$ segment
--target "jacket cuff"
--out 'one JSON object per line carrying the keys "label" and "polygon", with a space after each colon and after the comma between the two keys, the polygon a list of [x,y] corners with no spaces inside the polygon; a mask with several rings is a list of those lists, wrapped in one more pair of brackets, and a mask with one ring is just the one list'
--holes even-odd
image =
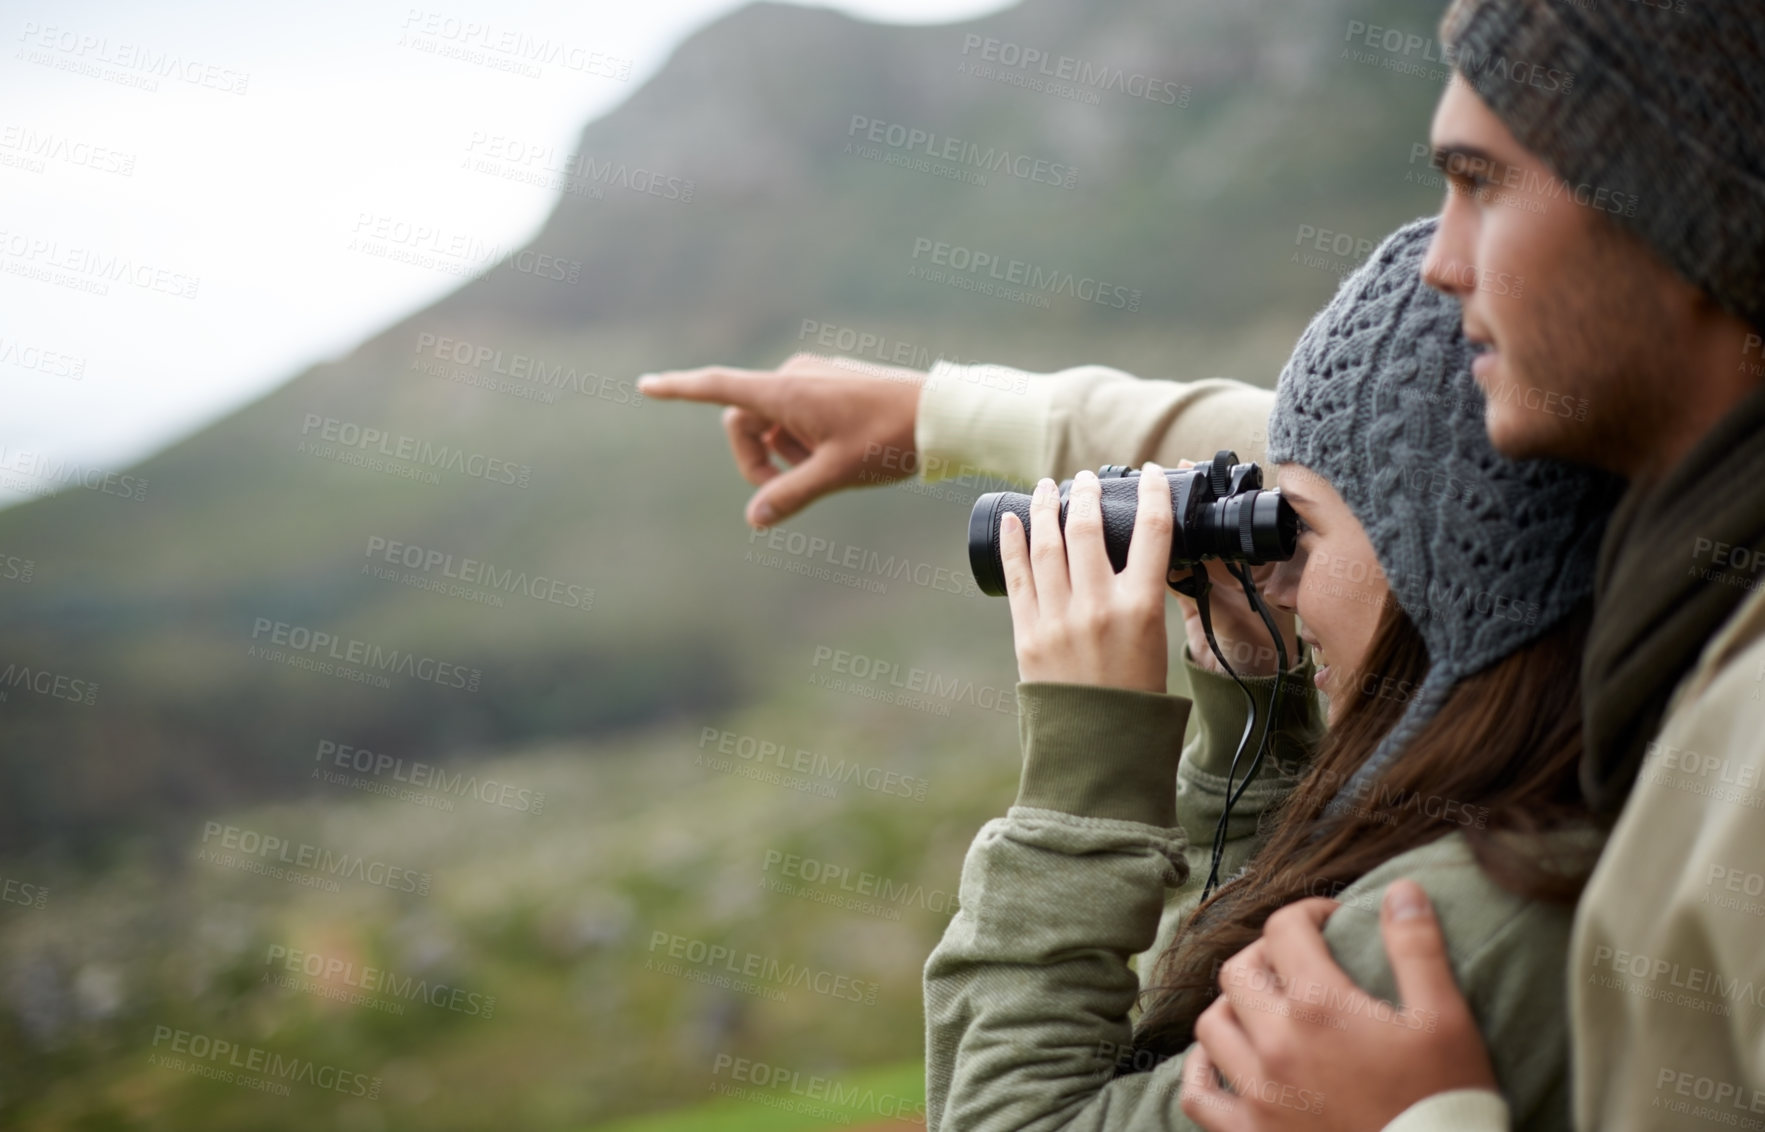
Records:
{"label": "jacket cuff", "polygon": [[1046,681],[1017,683],[1024,762],[1016,804],[1088,817],[1133,821],[1164,828],[1175,827],[1175,779],[1191,702],[1181,696],[1102,686]]}
{"label": "jacket cuff", "polygon": [[[1187,768],[1222,777],[1227,774],[1247,720],[1243,695],[1232,677],[1198,666],[1186,644],[1181,652],[1194,706],[1197,740],[1191,745],[1186,762]],[[1302,644],[1300,661],[1285,671],[1280,717],[1276,722],[1270,757],[1284,773],[1295,773],[1313,752],[1326,727],[1313,680],[1316,668],[1309,650]],[[1259,736],[1269,715],[1276,678],[1272,676],[1241,678],[1256,702]]]}
{"label": "jacket cuff", "polygon": [[1046,474],[1045,443],[1052,412],[1050,389],[1026,372],[1002,366],[959,365],[941,360],[932,367],[919,395],[915,428],[915,441],[922,483],[983,474],[1032,484]]}
{"label": "jacket cuff", "polygon": [[1485,1089],[1460,1089],[1436,1094],[1414,1104],[1385,1126],[1383,1132],[1506,1132],[1511,1126],[1510,1112],[1505,1099],[1496,1091]]}

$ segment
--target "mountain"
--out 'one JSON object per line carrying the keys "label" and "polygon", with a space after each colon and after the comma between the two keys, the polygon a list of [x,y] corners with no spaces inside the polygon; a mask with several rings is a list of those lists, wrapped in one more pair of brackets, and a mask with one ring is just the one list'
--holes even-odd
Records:
{"label": "mountain", "polygon": [[[1376,237],[1438,204],[1439,190],[1417,183],[1409,143],[1423,139],[1438,84],[1398,69],[1408,58],[1361,42],[1373,24],[1431,34],[1438,4],[1033,0],[987,18],[939,27],[883,27],[822,10],[754,3],[701,30],[619,108],[585,127],[575,153],[518,159],[518,135],[467,157],[484,175],[538,178],[558,191],[557,207],[528,245],[434,304],[129,470],[148,485],[144,499],[77,487],[0,513],[0,544],[35,563],[30,582],[0,581],[1,847],[101,847],[107,834],[302,791],[324,742],[442,762],[548,736],[602,736],[667,718],[698,719],[802,683],[818,648],[850,649],[1008,687],[1014,676],[1002,604],[901,583],[873,593],[758,564],[739,510],[749,488],[732,473],[713,409],[643,402],[631,385],[638,372],[715,361],[764,366],[796,350],[866,334],[922,365],[939,356],[1048,369],[1093,360],[1159,379],[1229,374],[1269,384],[1303,323]],[[823,502],[787,529],[902,560],[963,571],[966,501],[896,488]],[[472,253],[402,245],[395,231],[370,250],[457,269]],[[978,289],[1002,270],[1022,293],[1008,300]]]}

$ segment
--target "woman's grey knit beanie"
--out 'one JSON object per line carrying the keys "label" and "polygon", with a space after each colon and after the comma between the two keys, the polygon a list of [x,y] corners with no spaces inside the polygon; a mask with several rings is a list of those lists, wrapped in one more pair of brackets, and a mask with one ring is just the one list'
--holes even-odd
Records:
{"label": "woman's grey knit beanie", "polygon": [[1307,327],[1280,377],[1269,422],[1268,456],[1271,462],[1302,465],[1329,482],[1365,529],[1396,600],[1415,624],[1429,648],[1430,671],[1397,724],[1337,795],[1328,813],[1351,807],[1354,795],[1378,777],[1443,704],[1456,683],[1541,637],[1592,592],[1599,539],[1623,484],[1609,475],[1549,460],[1510,461],[1494,451],[1485,431],[1485,398],[1471,376],[1472,351],[1462,335],[1459,303],[1424,284],[1419,270],[1437,222],[1429,218],[1409,223],[1384,240]]}

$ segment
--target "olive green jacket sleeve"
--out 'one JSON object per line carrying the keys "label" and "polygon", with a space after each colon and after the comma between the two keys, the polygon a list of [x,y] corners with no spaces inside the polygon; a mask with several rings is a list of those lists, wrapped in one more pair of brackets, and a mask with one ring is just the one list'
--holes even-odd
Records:
{"label": "olive green jacket sleeve", "polygon": [[1042,375],[996,365],[959,365],[941,361],[932,368],[918,402],[915,437],[921,479],[926,482],[987,476],[1031,484],[1044,475],[1064,480],[1085,467],[1094,470],[1104,463],[1142,464],[1150,458],[1172,468],[1182,459],[1205,460],[1221,449],[1232,448],[1245,460],[1264,462],[1268,417],[1274,403],[1273,391],[1230,379],[1213,378],[1189,382],[1141,379],[1107,366],[1085,365]]}
{"label": "olive green jacket sleeve", "polygon": [[[1177,769],[1176,816],[1186,840],[1187,879],[1169,893],[1153,946],[1135,961],[1142,985],[1146,986],[1156,960],[1197,905],[1210,868],[1213,839],[1225,805],[1227,776],[1244,733],[1248,715],[1244,694],[1231,677],[1198,667],[1186,645],[1181,656],[1192,700],[1190,734]],[[1264,817],[1289,795],[1325,730],[1321,700],[1312,682],[1315,666],[1301,644],[1302,657],[1284,676],[1279,715],[1271,750],[1256,778],[1245,788],[1244,778],[1255,751],[1248,748],[1233,775],[1233,790],[1242,792],[1228,824],[1219,873],[1221,884],[1243,868],[1261,844],[1268,829]],[[1274,676],[1243,678],[1256,703],[1258,739],[1273,707]]]}
{"label": "olive green jacket sleeve", "polygon": [[[1016,805],[983,827],[964,861],[959,910],[925,966],[928,1128],[981,1132],[1190,1129],[1179,1105],[1182,1057],[1170,1058],[1147,1072],[1112,1077],[1115,1054],[1131,1045],[1131,1010],[1139,985],[1128,959],[1153,945],[1168,891],[1189,881],[1188,845],[1172,790],[1190,702],[1180,697],[1052,682],[1018,684],[1025,759]],[[1433,898],[1443,922],[1455,971],[1490,1044],[1498,1078],[1522,1128],[1566,1127],[1567,1044],[1563,978],[1568,912],[1520,901],[1489,883],[1456,833],[1387,863],[1343,892],[1344,907],[1325,929],[1333,953],[1351,977],[1377,995],[1396,998],[1378,927],[1377,903],[1387,882],[1413,876]],[[1307,1095],[1301,1104],[1326,1104],[1327,1097]]]}

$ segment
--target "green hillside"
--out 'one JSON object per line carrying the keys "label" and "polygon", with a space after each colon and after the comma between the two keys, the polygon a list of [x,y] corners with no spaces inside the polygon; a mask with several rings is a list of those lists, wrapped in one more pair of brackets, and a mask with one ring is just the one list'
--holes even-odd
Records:
{"label": "green hillside", "polygon": [[[916,358],[984,358],[1041,369],[1098,360],[1153,378],[1225,374],[1271,382],[1295,334],[1354,258],[1317,253],[1317,230],[1367,240],[1436,205],[1437,191],[1409,181],[1408,140],[1423,137],[1434,88],[1418,78],[1339,58],[1352,18],[1427,26],[1408,5],[1078,3],[1037,0],[980,22],[936,28],[882,28],[823,11],[756,3],[696,35],[627,103],[585,129],[559,207],[521,258],[140,465],[145,501],[79,489],[0,513],[0,540],[31,551],[39,579],[1,606],[9,661],[98,683],[95,708],[17,692],[5,702],[0,834],[14,848],[52,840],[79,848],[113,827],[299,790],[300,751],[324,733],[434,755],[551,735],[588,735],[749,701],[842,619],[895,627],[897,651],[1006,674],[997,611],[902,590],[865,598],[736,568],[749,538],[713,411],[643,403],[630,381],[643,371],[715,360],[761,365],[817,343],[819,325],[878,338]],[[962,506],[894,492],[842,500],[801,520],[806,531],[961,569]],[[248,656],[264,620],[481,671],[478,693],[407,678],[371,688]],[[507,594],[501,608],[362,573],[393,542],[593,591],[591,609]],[[1045,310],[908,276],[939,242],[1135,293],[1135,311],[1054,291]],[[846,152],[879,122],[885,157],[890,126],[936,134],[977,173],[998,152],[1033,160],[969,184]],[[1003,82],[1011,47],[1069,57],[1095,73],[1084,102]],[[1125,93],[1135,76],[1166,84],[1174,105]],[[1073,187],[1035,181],[1034,160],[1069,168]],[[327,435],[380,438],[318,456]],[[392,475],[337,458],[388,463]]]}
{"label": "green hillside", "polygon": [[[1016,682],[1005,603],[860,571],[816,578],[794,535],[858,549],[861,558],[962,571],[971,487],[862,491],[820,504],[772,538],[751,533],[714,408],[644,402],[631,385],[640,372],[717,361],[763,366],[830,338],[867,336],[917,361],[986,359],[1042,370],[1099,361],[1154,379],[1230,375],[1271,384],[1297,333],[1371,241],[1440,200],[1412,165],[1438,86],[1348,51],[1357,21],[1430,34],[1439,4],[1031,0],[995,16],[952,26],[898,29],[782,4],[752,4],[698,33],[618,109],[585,127],[555,210],[521,255],[130,470],[150,484],[145,500],[77,489],[0,512],[0,544],[35,560],[33,581],[0,589],[5,664],[97,686],[90,704],[12,684],[0,691],[0,870],[50,897],[0,906],[0,1125],[34,1128],[578,1128],[716,1100],[718,1056],[754,1058],[840,1079],[919,1057],[918,971],[948,916],[915,906],[895,920],[765,888],[767,853],[794,854],[949,892],[974,829],[1008,803],[1016,776],[1016,721],[987,705]],[[298,1085],[283,1098],[154,1061],[161,1026],[380,1076],[378,1104]],[[874,1005],[740,991],[646,968],[657,932],[842,973],[876,987]],[[401,1014],[267,981],[274,947],[369,963],[498,1000],[490,1018],[425,1006]],[[211,860],[229,828],[426,874],[428,896],[346,881],[337,893]],[[815,683],[835,652],[925,673],[968,692],[918,708]],[[795,760],[923,779],[923,801],[810,772],[793,787],[754,777],[764,757],[706,757],[723,739],[778,743],[769,774]],[[979,254],[1050,281],[1006,299],[964,286]],[[401,768],[363,774],[335,762],[350,749]],[[505,804],[502,787],[547,795],[540,814]],[[1006,62],[1038,51],[1072,82]],[[495,783],[490,799],[445,785]]]}

